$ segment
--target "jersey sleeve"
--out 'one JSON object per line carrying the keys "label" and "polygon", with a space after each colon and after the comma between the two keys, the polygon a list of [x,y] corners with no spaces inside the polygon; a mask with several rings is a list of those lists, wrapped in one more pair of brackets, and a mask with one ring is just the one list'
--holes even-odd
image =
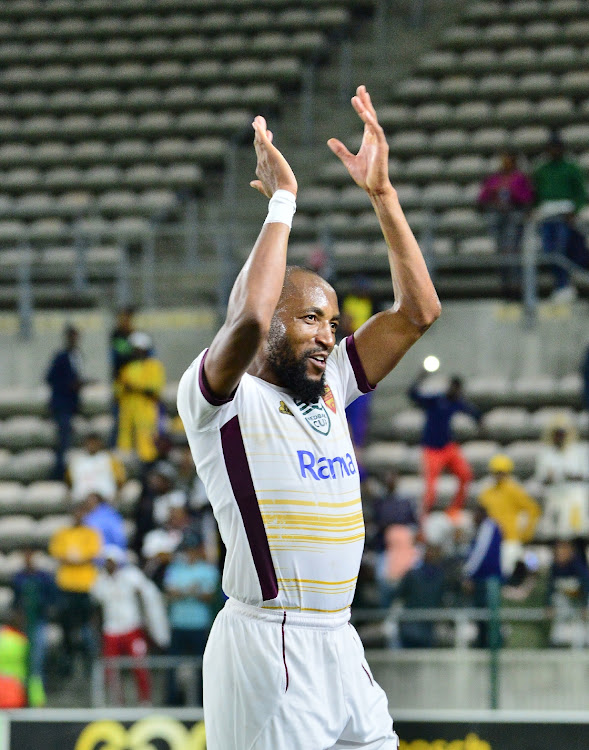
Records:
{"label": "jersey sleeve", "polygon": [[328,365],[332,371],[328,375],[328,381],[334,371],[340,386],[344,399],[346,407],[360,396],[372,391],[376,388],[369,383],[355,345],[354,335],[350,335],[335,347],[328,360]]}
{"label": "jersey sleeve", "polygon": [[186,429],[190,428],[199,430],[208,429],[215,429],[218,425],[220,407],[231,402],[237,391],[227,398],[221,399],[214,395],[209,389],[204,372],[204,364],[208,349],[200,354],[192,363],[181,378],[178,389],[177,402],[178,412]]}

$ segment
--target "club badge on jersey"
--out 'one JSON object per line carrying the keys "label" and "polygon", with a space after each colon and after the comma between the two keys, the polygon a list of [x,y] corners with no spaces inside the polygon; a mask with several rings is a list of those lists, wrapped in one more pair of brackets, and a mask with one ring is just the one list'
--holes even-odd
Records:
{"label": "club badge on jersey", "polygon": [[[331,428],[331,420],[323,402],[320,400],[319,402],[310,404],[296,399],[295,403],[303,415],[310,427],[317,432],[323,435],[328,435]],[[329,392],[334,406],[329,408],[335,413],[335,402],[330,390]]]}

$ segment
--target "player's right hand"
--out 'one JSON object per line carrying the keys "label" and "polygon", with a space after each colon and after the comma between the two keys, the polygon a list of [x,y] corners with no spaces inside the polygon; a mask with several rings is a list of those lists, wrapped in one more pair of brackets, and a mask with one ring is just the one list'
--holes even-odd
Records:
{"label": "player's right hand", "polygon": [[296,178],[289,164],[282,154],[273,144],[273,134],[267,127],[266,120],[261,116],[257,116],[252,124],[255,132],[254,143],[257,159],[256,175],[258,179],[250,182],[251,186],[270,199],[278,189],[288,190],[296,196],[298,187]]}

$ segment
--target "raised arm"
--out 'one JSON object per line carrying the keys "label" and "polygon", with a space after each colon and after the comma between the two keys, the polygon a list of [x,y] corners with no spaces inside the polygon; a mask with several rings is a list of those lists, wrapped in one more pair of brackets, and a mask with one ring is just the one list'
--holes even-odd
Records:
{"label": "raised arm", "polygon": [[353,155],[338,139],[329,139],[328,145],[344,164],[357,184],[367,192],[379,220],[387,246],[395,301],[392,307],[371,317],[354,335],[357,351],[369,382],[374,385],[386,376],[395,366],[410,347],[415,343],[440,315],[441,306],[421,252],[399,203],[396,191],[391,184],[388,175],[388,145],[366,88],[360,85],[351,103],[364,123],[364,134],[359,154]]}
{"label": "raised arm", "polygon": [[[267,334],[283,285],[290,225],[281,221],[279,217],[270,215],[260,233],[252,251],[236,280],[230,296],[225,322],[215,337],[207,354],[204,368],[204,372],[210,392],[221,399],[229,396],[234,391]],[[274,200],[292,204],[294,213],[294,199],[297,193],[297,181],[288,163],[272,143],[273,135],[267,128],[265,119],[259,115],[252,124],[255,132],[254,144],[257,157],[256,179],[249,184],[271,199],[278,190],[288,191],[288,195],[279,193]]]}

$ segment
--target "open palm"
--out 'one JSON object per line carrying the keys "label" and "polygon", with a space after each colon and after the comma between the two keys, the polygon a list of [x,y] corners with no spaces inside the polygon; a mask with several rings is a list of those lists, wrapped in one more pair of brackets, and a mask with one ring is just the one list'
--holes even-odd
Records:
{"label": "open palm", "polygon": [[352,105],[364,123],[364,133],[360,149],[356,155],[352,154],[340,140],[333,138],[328,141],[328,146],[341,160],[356,183],[370,194],[379,194],[391,188],[388,172],[388,146],[384,132],[377,119],[377,115],[365,86],[359,86],[356,94],[352,99]]}

